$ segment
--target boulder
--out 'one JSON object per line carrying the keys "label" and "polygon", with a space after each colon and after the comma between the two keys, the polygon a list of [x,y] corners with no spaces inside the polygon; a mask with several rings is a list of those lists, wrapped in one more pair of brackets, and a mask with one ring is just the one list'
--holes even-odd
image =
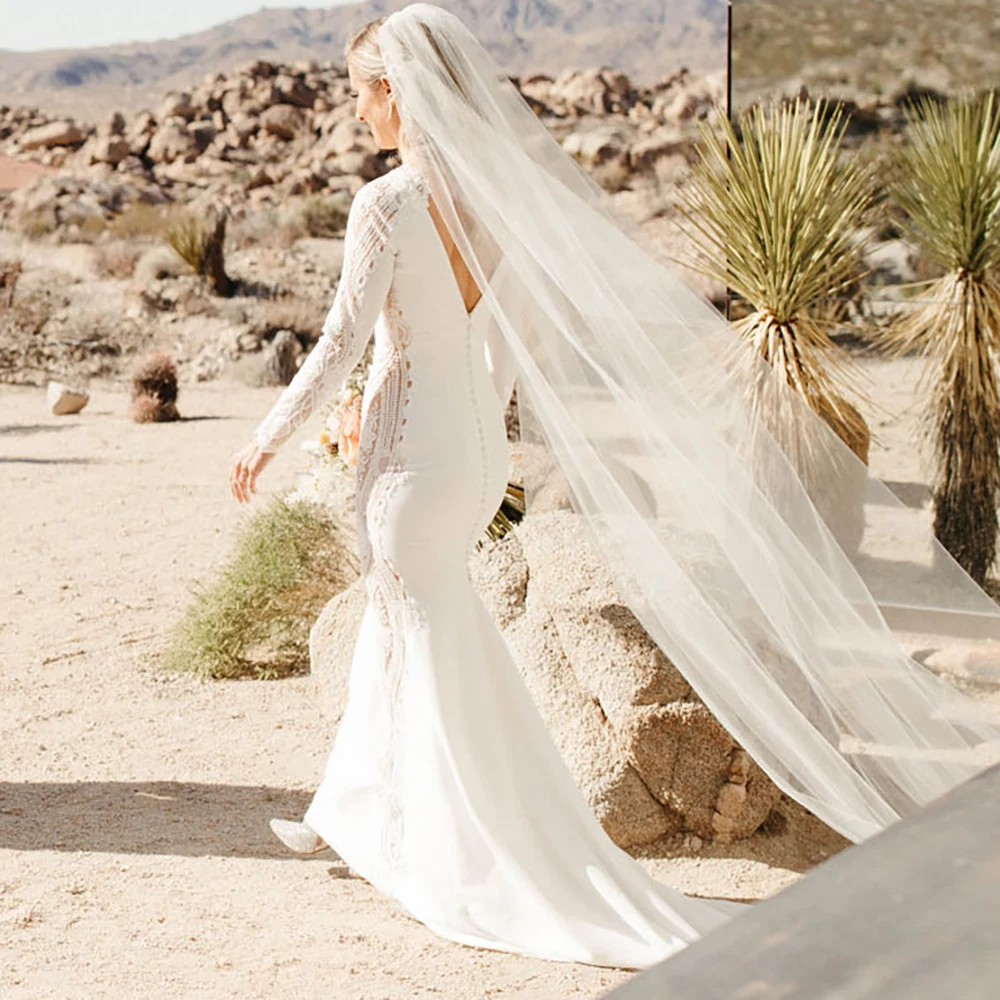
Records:
{"label": "boulder", "polygon": [[176,117],[161,125],[152,137],[148,147],[147,156],[155,163],[192,162],[197,158],[199,151],[198,142],[195,136],[188,130],[186,122]]}
{"label": "boulder", "polygon": [[260,126],[264,132],[283,140],[290,140],[296,137],[304,127],[305,117],[299,109],[293,106],[285,104],[275,104],[264,111],[260,117]]}
{"label": "boulder", "polygon": [[71,388],[57,381],[49,381],[46,396],[49,407],[53,415],[70,415],[80,412],[86,405],[90,396],[84,391]]}
{"label": "boulder", "polygon": [[19,143],[19,149],[23,152],[60,147],[69,147],[81,145],[86,140],[86,133],[72,121],[56,121],[32,129],[23,135]]}
{"label": "boulder", "polygon": [[197,109],[192,100],[192,96],[189,92],[168,91],[156,112],[156,119],[161,122],[173,118],[179,118],[185,121],[191,121],[197,113]]}
{"label": "boulder", "polygon": [[280,102],[308,109],[312,108],[318,93],[312,88],[306,85],[304,81],[296,77],[286,74],[280,74],[275,78],[274,85]]}

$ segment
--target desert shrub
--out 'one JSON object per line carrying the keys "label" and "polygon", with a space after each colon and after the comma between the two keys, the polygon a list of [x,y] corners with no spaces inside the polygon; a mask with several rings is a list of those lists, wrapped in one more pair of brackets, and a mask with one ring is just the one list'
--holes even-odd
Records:
{"label": "desert shrub", "polygon": [[357,576],[356,557],[343,542],[334,519],[324,507],[305,501],[290,502],[278,497],[259,510],[242,529],[231,558],[214,580],[197,588],[191,605],[173,633],[164,663],[171,669],[190,671],[207,678],[226,679],[246,678],[267,679],[308,671],[308,635],[313,621],[325,603],[351,583]]}
{"label": "desert shrub", "polygon": [[172,358],[161,352],[152,352],[140,360],[134,368],[131,378],[131,417],[137,423],[173,421],[179,419],[176,403],[178,392],[177,370]]}
{"label": "desert shrub", "polygon": [[299,217],[301,228],[305,235],[320,238],[333,238],[343,236],[346,230],[347,208],[341,201],[328,195],[315,194],[306,198],[303,203]]}
{"label": "desert shrub", "polygon": [[38,240],[51,235],[59,229],[59,223],[54,207],[47,205],[31,211],[23,211],[17,214],[13,221],[16,229],[27,238],[33,240]]}

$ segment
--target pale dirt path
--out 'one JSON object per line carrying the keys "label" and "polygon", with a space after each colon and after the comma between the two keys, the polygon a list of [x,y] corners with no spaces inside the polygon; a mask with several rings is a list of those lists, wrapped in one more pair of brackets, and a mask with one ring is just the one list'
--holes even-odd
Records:
{"label": "pale dirt path", "polygon": [[[266,828],[270,815],[299,816],[325,761],[330,739],[306,678],[276,682],[209,683],[157,673],[154,660],[165,631],[186,604],[189,583],[220,565],[244,512],[227,494],[228,457],[245,442],[277,392],[216,384],[182,387],[183,424],[135,426],[125,416],[127,398],[114,387],[97,388],[83,414],[65,419],[48,416],[42,390],[0,387],[0,493],[3,515],[0,585],[0,994],[5,1000],[77,997],[309,997],[344,998],[597,997],[629,973],[538,961],[467,948],[440,939],[321,855],[305,861],[288,854]],[[266,470],[265,491],[289,486],[302,462],[293,445]]]}

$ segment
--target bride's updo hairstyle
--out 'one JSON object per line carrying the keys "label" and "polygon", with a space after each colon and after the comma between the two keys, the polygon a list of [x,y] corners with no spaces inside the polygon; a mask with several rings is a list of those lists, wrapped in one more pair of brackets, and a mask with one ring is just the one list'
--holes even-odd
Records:
{"label": "bride's updo hairstyle", "polygon": [[[345,58],[366,83],[374,84],[387,72],[378,42],[378,30],[389,17],[384,16],[366,23],[347,43]],[[420,26],[430,46],[440,63],[440,69],[447,73],[455,87],[468,104],[472,104],[456,70],[443,51],[429,24],[420,21]]]}
{"label": "bride's updo hairstyle", "polygon": [[377,41],[378,30],[387,18],[384,16],[367,23],[350,39],[346,47],[346,59],[366,83],[373,84],[385,74],[385,67]]}

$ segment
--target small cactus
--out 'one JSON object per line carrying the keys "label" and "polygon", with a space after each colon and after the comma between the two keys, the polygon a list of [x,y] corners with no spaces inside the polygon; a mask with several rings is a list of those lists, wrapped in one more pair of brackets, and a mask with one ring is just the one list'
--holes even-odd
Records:
{"label": "small cactus", "polygon": [[173,421],[179,419],[176,403],[178,392],[177,371],[175,362],[163,352],[151,352],[136,365],[131,378],[131,416],[136,423]]}

